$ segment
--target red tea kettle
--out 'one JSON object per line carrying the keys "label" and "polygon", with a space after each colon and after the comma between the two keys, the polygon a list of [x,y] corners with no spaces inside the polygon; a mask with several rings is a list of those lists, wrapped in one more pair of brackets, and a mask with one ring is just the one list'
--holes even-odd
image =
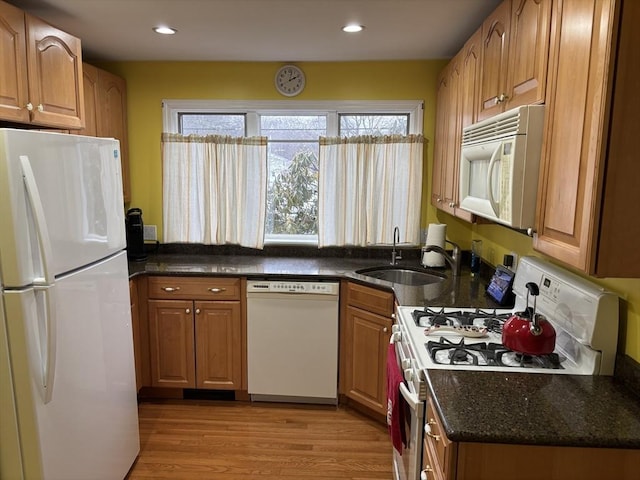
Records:
{"label": "red tea kettle", "polygon": [[[555,347],[556,332],[552,325],[541,315],[536,313],[536,298],[539,294],[539,288],[537,284],[533,282],[528,282],[525,286],[527,289],[526,308],[524,312],[516,312],[505,322],[502,332],[502,342],[504,346],[513,351],[529,355],[542,355],[552,353]],[[530,293],[534,299],[533,308],[529,307],[529,297]]]}

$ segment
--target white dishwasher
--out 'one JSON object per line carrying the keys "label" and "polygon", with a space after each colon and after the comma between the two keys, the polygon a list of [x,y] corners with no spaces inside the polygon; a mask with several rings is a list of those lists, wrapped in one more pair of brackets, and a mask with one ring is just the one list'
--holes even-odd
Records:
{"label": "white dishwasher", "polygon": [[339,283],[315,281],[264,281],[248,280],[247,285],[247,337],[248,391],[253,401],[264,401],[337,404],[338,352]]}

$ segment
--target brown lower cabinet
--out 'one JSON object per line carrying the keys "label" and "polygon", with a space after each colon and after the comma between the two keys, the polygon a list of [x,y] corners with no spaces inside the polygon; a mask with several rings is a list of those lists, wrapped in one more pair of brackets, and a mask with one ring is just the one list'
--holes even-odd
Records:
{"label": "brown lower cabinet", "polygon": [[637,468],[640,463],[640,450],[522,445],[456,442],[451,442],[447,437],[442,426],[442,422],[434,409],[432,401],[429,397],[427,404],[425,435],[423,454],[422,478],[438,480],[570,480],[575,479],[586,480],[605,479],[628,480],[637,479]]}
{"label": "brown lower cabinet", "polygon": [[394,296],[392,292],[377,289],[350,282],[343,282],[342,287],[341,298],[346,300],[342,305],[340,345],[341,354],[340,367],[340,393],[372,412],[384,416],[387,408],[386,375],[386,366],[387,352],[393,320]]}
{"label": "brown lower cabinet", "polygon": [[243,382],[243,339],[241,295],[241,280],[237,278],[193,277],[148,277],[148,323],[150,382],[152,387],[191,388],[227,390],[241,390]]}

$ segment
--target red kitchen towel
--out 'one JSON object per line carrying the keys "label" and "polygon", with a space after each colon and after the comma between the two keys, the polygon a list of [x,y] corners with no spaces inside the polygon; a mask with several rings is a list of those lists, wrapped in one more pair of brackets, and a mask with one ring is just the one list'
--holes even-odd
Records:
{"label": "red kitchen towel", "polygon": [[404,381],[403,376],[396,359],[395,344],[390,342],[388,349],[387,360],[387,422],[388,428],[394,448],[401,454],[403,450],[403,444],[406,445],[406,438],[403,405],[399,388],[400,384]]}

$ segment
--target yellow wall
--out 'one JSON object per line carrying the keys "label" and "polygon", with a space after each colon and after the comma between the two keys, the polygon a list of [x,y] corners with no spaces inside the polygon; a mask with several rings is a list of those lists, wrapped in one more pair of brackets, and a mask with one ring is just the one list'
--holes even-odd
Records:
{"label": "yellow wall", "polygon": [[[274,89],[274,75],[281,63],[235,62],[124,62],[98,65],[126,79],[128,94],[128,119],[130,170],[132,186],[131,206],[142,207],[145,223],[157,225],[160,240],[162,233],[162,206],[160,137],[162,130],[162,99],[285,100]],[[429,61],[297,63],[306,73],[306,89],[293,100],[423,100],[425,105],[424,134],[428,142],[424,158],[432,158],[435,109],[436,76],[447,62],[442,60]],[[423,225],[427,223],[426,210],[423,214]]]}
{"label": "yellow wall", "polygon": [[[129,146],[132,189],[132,205],[143,209],[145,223],[158,225],[159,236],[162,230],[162,206],[160,138],[162,130],[162,99],[227,99],[266,100],[283,99],[273,88],[273,78],[280,63],[230,62],[124,62],[98,65],[127,79],[128,96]],[[306,72],[307,82],[305,91],[295,99],[307,100],[425,100],[424,133],[429,142],[424,155],[428,160],[424,175],[422,227],[434,222],[448,223],[447,237],[469,250],[471,239],[482,238],[484,245],[483,257],[491,264],[501,263],[504,254],[514,252],[521,256],[530,254],[542,256],[533,251],[531,238],[498,225],[471,225],[434,209],[429,203],[434,135],[436,76],[448,61],[435,60],[431,61],[298,63]],[[621,351],[640,361],[640,279],[591,279],[620,295],[622,299],[620,347]]]}

